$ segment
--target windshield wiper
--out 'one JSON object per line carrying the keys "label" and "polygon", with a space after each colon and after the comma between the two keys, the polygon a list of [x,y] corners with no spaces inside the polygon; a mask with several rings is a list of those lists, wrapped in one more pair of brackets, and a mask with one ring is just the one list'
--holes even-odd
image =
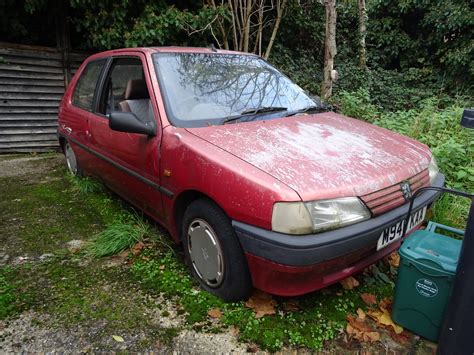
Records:
{"label": "windshield wiper", "polygon": [[287,116],[292,116],[298,114],[312,112],[319,112],[317,113],[323,112],[327,112],[328,110],[328,108],[324,106],[320,106],[312,105],[314,106],[310,106],[297,110],[293,111],[288,113]]}
{"label": "windshield wiper", "polygon": [[241,115],[254,114],[271,112],[286,111],[287,109],[287,107],[283,107],[271,106],[270,107],[266,107],[252,108],[245,110],[241,112]]}
{"label": "windshield wiper", "polygon": [[253,108],[247,109],[243,111],[238,115],[234,116],[230,116],[224,119],[223,124],[240,119],[241,118],[250,115],[258,115],[258,114],[274,112],[285,111],[287,110],[287,107],[284,107],[273,106],[269,107],[265,107]]}

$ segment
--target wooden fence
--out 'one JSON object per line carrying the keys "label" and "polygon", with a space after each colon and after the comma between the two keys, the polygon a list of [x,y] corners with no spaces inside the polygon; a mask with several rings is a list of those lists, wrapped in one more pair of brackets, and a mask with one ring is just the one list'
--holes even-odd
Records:
{"label": "wooden fence", "polygon": [[54,48],[17,45],[8,44],[0,42],[0,153],[17,152],[29,152],[50,151],[58,148],[58,143],[56,135],[58,107],[66,86],[72,76],[87,55],[83,53],[65,53]]}

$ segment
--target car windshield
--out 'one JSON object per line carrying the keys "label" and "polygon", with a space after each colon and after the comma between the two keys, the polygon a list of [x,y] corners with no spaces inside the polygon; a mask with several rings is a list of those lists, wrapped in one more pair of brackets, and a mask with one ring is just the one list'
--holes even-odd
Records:
{"label": "car windshield", "polygon": [[196,127],[221,124],[253,119],[281,117],[319,105],[305,93],[302,89],[259,57],[249,55],[206,53],[156,53],[153,57],[168,117],[173,125],[183,127]]}

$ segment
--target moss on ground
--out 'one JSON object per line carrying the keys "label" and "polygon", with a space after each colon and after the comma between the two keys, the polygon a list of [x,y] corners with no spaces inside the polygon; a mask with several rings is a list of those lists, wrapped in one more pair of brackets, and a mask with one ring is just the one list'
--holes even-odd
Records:
{"label": "moss on ground", "polygon": [[[123,211],[122,203],[114,198],[109,193],[95,194],[83,194],[68,176],[66,170],[62,167],[56,167],[45,176],[38,176],[33,180],[31,176],[25,177],[4,177],[0,179],[0,224],[3,230],[0,240],[7,249],[8,254],[13,257],[21,255],[38,256],[45,253],[51,253],[64,246],[65,242],[75,239],[86,240],[102,229]],[[41,164],[41,161],[34,161],[30,164]]]}
{"label": "moss on ground", "polygon": [[39,318],[37,324],[52,328],[73,329],[78,326],[96,330],[88,332],[90,344],[98,341],[104,337],[116,334],[134,334],[140,331],[146,335],[139,345],[135,344],[136,350],[149,346],[151,341],[160,340],[162,344],[169,343],[180,329],[174,328],[161,328],[154,315],[156,299],[148,297],[142,292],[138,283],[132,281],[127,267],[118,266],[105,268],[102,261],[92,260],[85,265],[83,255],[64,253],[47,262],[2,268],[0,272],[0,284],[5,283],[9,288],[8,305],[0,300],[0,313],[3,317],[16,315],[30,308],[38,314],[55,315],[44,324]]}
{"label": "moss on ground", "polygon": [[[285,310],[286,299],[277,297],[276,314],[258,318],[243,302],[227,304],[213,295],[199,289],[188,273],[179,250],[169,246],[165,239],[156,238],[144,248],[128,259],[128,263],[107,267],[108,259],[92,259],[84,252],[73,254],[65,249],[65,243],[72,239],[88,240],[108,226],[117,221],[129,221],[130,207],[92,180],[71,178],[64,168],[55,165],[43,175],[0,178],[0,220],[3,230],[1,242],[11,256],[23,255],[38,256],[44,253],[54,253],[50,261],[0,267],[0,318],[11,318],[29,309],[39,315],[45,314],[50,316],[47,321],[38,316],[37,322],[40,326],[66,329],[87,328],[88,342],[97,343],[101,351],[111,350],[99,342],[105,336],[142,333],[143,337],[133,343],[129,350],[147,349],[153,342],[169,343],[180,330],[172,326],[163,329],[157,319],[167,318],[170,312],[157,302],[161,295],[174,302],[176,314],[183,315],[187,322],[185,326],[200,332],[221,332],[232,326],[239,328],[239,340],[256,344],[262,349],[275,351],[284,346],[303,347],[311,349],[357,350],[367,346],[352,342],[349,346],[340,340],[341,331],[345,328],[347,314],[355,313],[358,308],[367,309],[359,295],[364,292],[372,293],[380,300],[393,294],[393,269],[382,262],[370,272],[360,276],[361,286],[352,290],[345,290],[338,284],[319,292],[293,299],[298,305],[298,310]],[[210,318],[207,311],[217,307],[223,314],[219,321]],[[383,351],[382,345],[376,343],[370,350]],[[406,350],[412,350],[413,344],[408,344]],[[31,164],[42,164],[35,160]]]}

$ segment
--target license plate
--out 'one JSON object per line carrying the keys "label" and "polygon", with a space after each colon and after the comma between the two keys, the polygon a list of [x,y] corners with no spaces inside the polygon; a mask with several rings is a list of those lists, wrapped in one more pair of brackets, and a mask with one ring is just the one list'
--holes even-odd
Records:
{"label": "license plate", "polygon": [[[378,240],[377,247],[377,251],[400,239],[403,235],[404,225],[406,220],[404,219],[391,226],[386,228],[381,234]],[[407,233],[417,226],[422,223],[426,215],[427,207],[425,207],[411,214],[408,225],[407,229]]]}

